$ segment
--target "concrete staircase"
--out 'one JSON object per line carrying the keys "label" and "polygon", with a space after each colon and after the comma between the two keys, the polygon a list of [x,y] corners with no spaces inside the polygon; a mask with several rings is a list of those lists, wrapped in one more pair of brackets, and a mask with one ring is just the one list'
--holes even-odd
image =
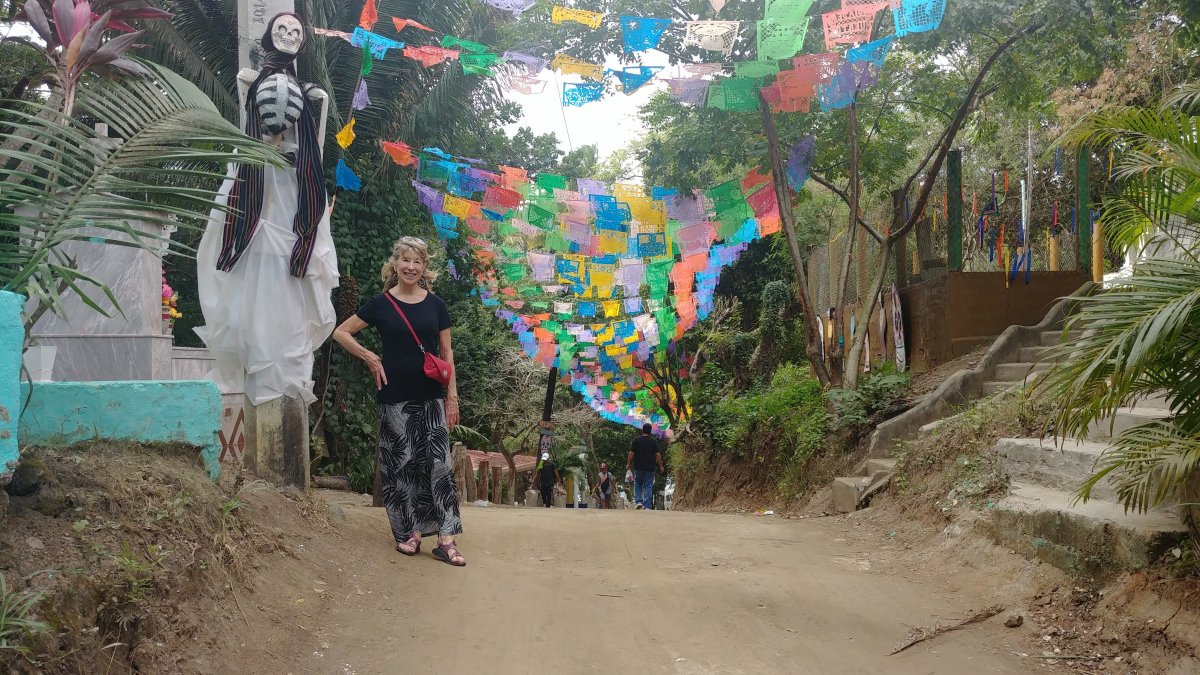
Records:
{"label": "concrete staircase", "polygon": [[[1044,354],[1063,340],[1065,335],[1060,331],[1043,331],[1041,335],[1041,344],[1036,346],[1022,347],[1018,350],[1015,361],[997,364],[992,375],[993,379],[985,382],[982,386],[982,395],[987,396],[1023,383],[1030,383],[1049,368],[1049,363],[1043,360]],[[1067,334],[1067,340],[1078,336]]]}
{"label": "concrete staircase", "polygon": [[[961,406],[979,398],[1032,381],[1050,366],[1041,359],[1046,351],[1063,339],[1063,331],[1040,325],[1034,328],[1016,327],[1026,331],[1001,336],[973,371],[961,371],[947,381],[913,410],[919,413],[922,406],[928,407],[929,399]],[[877,443],[872,438],[871,457],[857,467],[855,475],[835,478],[832,485],[832,498],[835,512],[846,513],[862,508],[874,493],[886,486],[896,463],[890,457],[890,441],[900,438],[920,437],[932,429],[942,418],[943,407],[939,406],[937,416],[917,415],[907,432],[891,436],[887,444]],[[885,423],[881,427],[903,420],[908,414]]]}
{"label": "concrete staircase", "polygon": [[1090,476],[1098,458],[1109,448],[1113,437],[1128,428],[1169,415],[1162,399],[1151,399],[1131,408],[1118,410],[1109,420],[1093,426],[1085,440],[1067,441],[1057,448],[1051,439],[1027,438],[1000,438],[994,446],[1011,484],[1010,494],[998,502],[979,526],[999,543],[1031,557],[1036,557],[1069,572],[1096,575],[1108,570],[1146,567],[1183,538],[1187,531],[1172,505],[1146,513],[1127,513],[1117,500],[1117,491],[1107,482],[1097,483],[1088,502],[1075,503],[1075,490]]}
{"label": "concrete staircase", "polygon": [[[1028,381],[1044,370],[1042,356],[1047,348],[1058,343],[1063,337],[1061,327],[1073,303],[1068,298],[1053,305],[1037,326],[1009,326],[997,339],[974,367],[956,372],[907,412],[879,424],[870,437],[868,458],[849,476],[835,478],[832,484],[833,511],[844,513],[862,508],[873,494],[887,485],[896,464],[890,458],[895,441],[915,439],[922,429],[929,430],[939,421],[979,398]],[[1091,284],[1085,284],[1076,294],[1088,293]]]}

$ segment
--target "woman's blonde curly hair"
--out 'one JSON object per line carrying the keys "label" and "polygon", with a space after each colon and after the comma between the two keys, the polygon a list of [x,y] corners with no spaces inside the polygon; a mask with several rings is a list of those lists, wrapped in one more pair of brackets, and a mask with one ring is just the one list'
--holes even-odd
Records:
{"label": "woman's blonde curly hair", "polygon": [[381,280],[383,284],[383,290],[386,292],[399,283],[399,277],[395,265],[407,250],[417,254],[423,262],[425,268],[420,283],[422,287],[431,290],[433,282],[438,274],[432,270],[431,257],[428,244],[422,239],[415,237],[401,237],[395,242],[391,255],[381,268]]}

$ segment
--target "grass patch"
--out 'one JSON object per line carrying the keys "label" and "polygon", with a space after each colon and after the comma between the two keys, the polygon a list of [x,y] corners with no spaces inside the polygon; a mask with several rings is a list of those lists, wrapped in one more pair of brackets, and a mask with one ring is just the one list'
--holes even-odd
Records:
{"label": "grass patch", "polygon": [[1048,403],[1027,397],[1024,392],[1010,391],[982,399],[957,414],[945,418],[928,438],[894,444],[892,455],[898,460],[892,479],[893,494],[905,506],[923,512],[944,516],[957,507],[982,508],[1007,487],[994,446],[998,438],[1041,436],[1051,413]]}

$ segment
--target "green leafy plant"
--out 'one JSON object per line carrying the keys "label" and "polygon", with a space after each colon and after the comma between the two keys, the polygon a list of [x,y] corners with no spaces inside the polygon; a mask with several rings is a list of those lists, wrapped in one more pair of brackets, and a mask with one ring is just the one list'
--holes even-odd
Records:
{"label": "green leafy plant", "polygon": [[[73,114],[77,85],[86,73],[101,70],[114,70],[129,74],[150,75],[149,71],[141,64],[126,57],[127,52],[135,46],[142,33],[133,29],[126,21],[138,19],[164,19],[172,16],[168,12],[152,7],[129,7],[127,3],[99,0],[94,6],[87,0],[28,0],[23,7],[24,16],[43,43],[43,53],[54,69],[62,104],[60,109],[67,118]],[[111,37],[106,33],[113,30],[122,31],[122,35]]]}
{"label": "green leafy plant", "polygon": [[836,413],[832,428],[841,429],[869,424],[875,416],[891,407],[902,395],[910,380],[910,374],[897,372],[893,364],[889,363],[882,368],[862,378],[857,389],[832,389],[826,392],[826,397],[833,402]]}
{"label": "green leafy plant", "polygon": [[[1125,430],[1098,461],[1095,474],[1078,489],[1077,498],[1086,501],[1099,481],[1110,479],[1124,507],[1142,512],[1169,501],[1196,502],[1200,491],[1200,375],[1194,367],[1200,355],[1200,118],[1200,85],[1190,84],[1152,108],[1126,106],[1103,110],[1083,120],[1062,139],[1068,144],[1116,145],[1120,150],[1115,174],[1119,181],[1116,191],[1104,198],[1101,221],[1114,242],[1135,246],[1140,254],[1132,276],[1109,289],[1076,298],[1079,310],[1067,320],[1067,329],[1081,334],[1053,351],[1054,366],[1039,386],[1056,400],[1055,432],[1062,437],[1081,438],[1095,425],[1105,425],[1118,408],[1131,405],[1153,393],[1165,397],[1171,415]],[[1200,546],[1199,509],[1190,506],[1187,521],[1194,540]]]}
{"label": "green leafy plant", "polygon": [[75,119],[66,119],[48,105],[29,104],[8,113],[0,144],[8,150],[0,172],[0,224],[9,239],[0,250],[0,287],[37,299],[40,308],[25,320],[30,326],[44,310],[61,310],[61,295],[68,290],[77,293],[90,308],[104,311],[84,286],[99,290],[116,306],[115,296],[97,280],[80,271],[59,247],[66,242],[81,241],[159,249],[161,241],[134,228],[132,222],[193,226],[207,219],[212,207],[213,189],[230,162],[285,163],[282,157],[268,146],[246,136],[219,115],[211,102],[193,85],[164,67],[144,64],[151,77],[131,77],[114,80],[89,79],[80,86],[76,107],[80,113],[107,127],[111,134]]}
{"label": "green leafy plant", "polygon": [[30,650],[23,642],[33,635],[50,630],[50,626],[46,623],[34,618],[34,609],[44,594],[38,591],[20,591],[10,588],[4,574],[0,571],[0,650],[9,650],[20,654],[28,658]]}
{"label": "green leafy plant", "polygon": [[786,448],[785,459],[798,460],[809,456],[820,448],[827,425],[828,416],[824,406],[820,384],[803,365],[787,364],[777,370],[769,385],[758,393],[731,395],[718,402],[704,421],[704,431],[718,451],[743,456],[749,451],[776,443]]}

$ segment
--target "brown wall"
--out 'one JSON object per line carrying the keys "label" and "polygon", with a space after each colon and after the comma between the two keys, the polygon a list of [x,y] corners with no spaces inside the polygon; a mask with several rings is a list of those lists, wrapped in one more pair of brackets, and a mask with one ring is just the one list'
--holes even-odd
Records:
{"label": "brown wall", "polygon": [[917,284],[901,290],[909,362],[915,371],[925,370],[946,362],[997,336],[1011,325],[1036,325],[1058,299],[1073,293],[1090,279],[1076,271],[1056,272],[1034,271],[1027,286],[1022,275],[1006,287],[1004,275],[999,272],[950,272],[945,276]]}

